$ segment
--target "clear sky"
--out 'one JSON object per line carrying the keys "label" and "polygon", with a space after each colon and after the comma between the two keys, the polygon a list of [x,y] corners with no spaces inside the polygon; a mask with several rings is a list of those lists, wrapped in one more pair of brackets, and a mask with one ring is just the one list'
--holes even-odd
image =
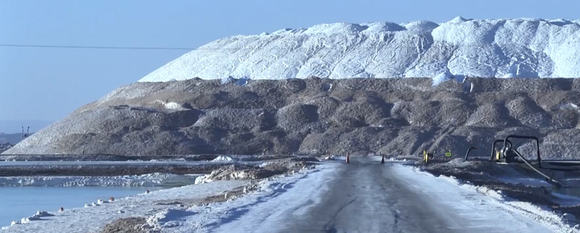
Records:
{"label": "clear sky", "polygon": [[[36,0],[0,0],[0,44],[20,44],[102,46],[157,47],[179,47],[194,48],[213,40],[230,35],[270,32],[283,28],[299,28],[321,23],[386,21],[400,23],[418,20],[446,21],[456,16],[468,18],[555,18],[580,19],[580,0],[520,0],[402,0],[398,1],[360,0],[353,1],[337,0],[298,0],[284,1],[262,0],[191,0],[187,1],[109,0],[90,1]],[[177,50],[122,50],[0,47],[0,122],[10,120],[24,124],[31,120],[55,121],[61,119],[78,107],[95,100],[116,88],[136,81],[148,73],[186,52]],[[0,132],[13,130],[0,127]]]}

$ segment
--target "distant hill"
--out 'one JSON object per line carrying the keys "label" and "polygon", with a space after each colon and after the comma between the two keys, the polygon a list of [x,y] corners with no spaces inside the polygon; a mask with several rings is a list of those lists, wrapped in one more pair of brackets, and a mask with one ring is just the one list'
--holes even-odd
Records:
{"label": "distant hill", "polygon": [[9,143],[13,145],[16,144],[22,140],[22,136],[21,133],[14,133],[10,134],[0,133],[0,144],[2,144]]}
{"label": "distant hill", "polygon": [[52,123],[51,121],[43,120],[4,120],[0,119],[0,133],[9,134],[16,134],[20,135],[21,131],[22,131],[22,127],[30,127],[30,132],[36,132]]}

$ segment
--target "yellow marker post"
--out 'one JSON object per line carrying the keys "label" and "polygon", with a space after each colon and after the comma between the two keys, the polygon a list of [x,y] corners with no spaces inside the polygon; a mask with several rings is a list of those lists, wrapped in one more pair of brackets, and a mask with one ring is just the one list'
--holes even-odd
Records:
{"label": "yellow marker post", "polygon": [[428,155],[425,149],[423,152],[424,158],[424,162],[427,163],[428,161]]}
{"label": "yellow marker post", "polygon": [[445,154],[446,157],[452,157],[452,155],[451,151],[447,151]]}

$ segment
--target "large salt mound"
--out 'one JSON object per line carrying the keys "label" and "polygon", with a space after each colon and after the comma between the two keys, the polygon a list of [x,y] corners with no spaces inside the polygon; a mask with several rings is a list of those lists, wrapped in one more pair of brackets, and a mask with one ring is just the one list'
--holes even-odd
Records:
{"label": "large salt mound", "polygon": [[305,78],[312,76],[328,78],[374,77],[379,78],[402,77],[436,77],[461,76],[486,77],[580,77],[580,26],[577,21],[556,20],[526,19],[468,20],[459,17],[439,25],[433,22],[421,21],[402,25],[391,23],[350,24],[342,23],[317,25],[304,29],[292,29],[280,30],[270,34],[230,37],[214,41],[188,53],[151,73],[140,80],[141,82],[156,81],[183,80],[197,77],[208,79],[233,77],[237,78],[266,79]]}

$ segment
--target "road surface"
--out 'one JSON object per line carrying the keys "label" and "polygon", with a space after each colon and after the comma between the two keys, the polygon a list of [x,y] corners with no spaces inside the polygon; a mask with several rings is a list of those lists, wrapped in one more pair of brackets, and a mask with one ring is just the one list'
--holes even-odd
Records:
{"label": "road surface", "polygon": [[339,162],[329,162],[319,167],[317,171],[293,181],[273,182],[270,188],[223,205],[211,207],[214,217],[203,209],[194,209],[195,214],[179,223],[179,227],[164,228],[169,232],[371,232],[486,232],[577,232],[562,223],[557,215],[526,203],[504,201],[499,194],[489,190],[460,184],[452,178],[436,177],[412,167],[394,163],[381,164],[374,159],[353,159],[349,165]]}
{"label": "road surface", "polygon": [[306,214],[299,216],[293,216],[289,221],[296,224],[281,231],[284,232],[408,232],[450,232],[455,226],[457,221],[449,222],[450,216],[431,205],[429,198],[413,191],[405,181],[400,179],[393,171],[392,164],[383,165],[374,161],[364,161],[355,159],[347,166],[339,167],[338,175],[329,185],[330,191],[323,195],[322,201],[318,203]]}

